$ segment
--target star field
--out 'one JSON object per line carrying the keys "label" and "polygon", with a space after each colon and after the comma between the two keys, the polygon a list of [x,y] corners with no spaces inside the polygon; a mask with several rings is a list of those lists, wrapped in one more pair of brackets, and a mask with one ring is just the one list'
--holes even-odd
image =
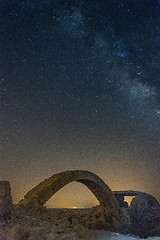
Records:
{"label": "star field", "polygon": [[[109,1],[105,0],[81,1],[61,1],[41,0],[37,2],[32,0],[20,1],[1,1],[1,31],[0,35],[1,57],[0,97],[1,165],[0,173],[1,179],[10,180],[15,202],[21,199],[26,192],[44,179],[58,172],[73,169],[83,169],[92,171],[101,177],[109,186],[113,190],[134,190],[145,191],[152,194],[160,200],[159,190],[160,184],[159,174],[160,170],[160,11],[160,2],[156,0],[151,1],[133,0]],[[77,196],[74,204],[93,203],[90,196],[85,192],[86,197]],[[79,188],[79,192],[84,193],[85,189]],[[52,204],[56,207],[58,201]],[[66,194],[67,190],[62,193]]]}

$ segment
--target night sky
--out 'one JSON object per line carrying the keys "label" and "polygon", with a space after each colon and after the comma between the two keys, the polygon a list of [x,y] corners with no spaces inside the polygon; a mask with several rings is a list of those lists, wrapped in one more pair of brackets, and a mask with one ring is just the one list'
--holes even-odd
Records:
{"label": "night sky", "polygon": [[[160,201],[160,60],[160,0],[41,0],[0,0],[0,137],[0,180],[9,180],[12,188],[12,194],[14,202],[19,201],[30,189],[43,180],[58,172],[77,169],[92,171],[103,179],[112,190],[135,190],[144,191],[153,195]],[[50,201],[49,205],[56,207],[91,206],[96,203],[96,199],[85,186],[78,183],[71,183],[55,195]]]}

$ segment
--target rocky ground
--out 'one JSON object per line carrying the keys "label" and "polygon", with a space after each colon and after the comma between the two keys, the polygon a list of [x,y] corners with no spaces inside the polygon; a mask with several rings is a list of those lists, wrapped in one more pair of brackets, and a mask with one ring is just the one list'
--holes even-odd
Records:
{"label": "rocky ground", "polygon": [[104,239],[113,240],[127,239],[134,240],[136,239],[128,235],[131,234],[140,238],[154,237],[152,236],[160,237],[160,204],[153,196],[146,194],[137,195],[132,201],[130,206],[125,202],[123,196],[117,196],[118,206],[117,214],[115,214],[114,208],[112,208],[108,205],[101,205],[88,209],[46,209],[43,205],[38,208],[27,207],[20,203],[18,205],[14,205],[12,201],[9,182],[0,182],[0,240],[64,240],[62,239],[71,240],[106,240]]}
{"label": "rocky ground", "polygon": [[[15,207],[10,216],[10,217],[6,216],[6,218],[1,219],[0,225],[1,231],[0,240],[31,240],[35,239],[40,240],[56,240],[65,239],[72,240],[72,239],[76,240],[81,239],[97,239],[98,236],[106,234],[104,230],[99,232],[98,225],[98,220],[100,217],[100,212],[98,217],[97,215],[97,221],[92,218],[96,217],[93,213],[93,209],[78,210],[60,209],[47,209],[46,212],[40,213],[31,212],[19,207],[15,206]],[[103,218],[99,224],[99,228],[104,229],[104,225],[101,226],[103,220],[105,225],[105,221]],[[111,226],[105,226],[105,228],[111,229]]]}
{"label": "rocky ground", "polygon": [[[114,219],[111,224],[107,223],[105,211],[102,206],[98,206],[90,209],[46,209],[46,211],[39,213],[27,211],[22,207],[15,205],[10,215],[6,215],[0,222],[0,240],[60,240],[64,239],[69,240],[81,240],[79,239],[88,240],[99,240],[112,239],[110,240],[127,239],[133,240],[136,239],[128,236],[127,233],[129,233],[129,229],[127,227],[126,221],[130,221],[130,219],[126,219],[121,220],[121,224]],[[122,208],[123,216],[126,216],[126,210]],[[125,234],[127,235],[120,235],[120,232]],[[114,231],[118,231],[117,233]]]}

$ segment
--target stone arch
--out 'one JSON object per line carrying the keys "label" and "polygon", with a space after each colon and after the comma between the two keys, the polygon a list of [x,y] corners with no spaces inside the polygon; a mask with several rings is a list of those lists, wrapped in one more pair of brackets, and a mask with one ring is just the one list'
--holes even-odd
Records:
{"label": "stone arch", "polygon": [[133,201],[134,203],[137,202],[137,199],[151,199],[149,200],[154,202],[154,206],[157,202],[158,205],[158,202],[155,197],[154,197],[151,195],[144,192],[138,191],[129,190],[126,190],[122,191],[114,191],[112,192],[116,198],[118,202],[120,207],[126,207],[124,199],[125,196],[130,196],[134,198],[132,199],[130,204],[132,205]]}
{"label": "stone arch", "polygon": [[25,198],[18,203],[22,205],[26,208],[31,208],[37,210],[43,207],[43,206],[55,193],[66,185],[74,181],[80,182],[81,183],[85,185],[95,196],[98,200],[102,206],[109,208],[113,211],[113,215],[118,215],[119,204],[118,203],[114,195],[110,189],[105,183],[102,179],[93,173],[88,171],[77,170],[73,171],[67,171],[56,174],[45,180],[39,184],[27,193],[24,197]]}

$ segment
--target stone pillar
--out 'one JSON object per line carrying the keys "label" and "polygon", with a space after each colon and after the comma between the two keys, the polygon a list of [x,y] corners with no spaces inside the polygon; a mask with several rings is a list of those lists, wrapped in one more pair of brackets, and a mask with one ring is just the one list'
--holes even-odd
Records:
{"label": "stone pillar", "polygon": [[0,181],[0,218],[8,215],[13,207],[12,197],[11,196],[11,192],[10,183],[7,181]]}

